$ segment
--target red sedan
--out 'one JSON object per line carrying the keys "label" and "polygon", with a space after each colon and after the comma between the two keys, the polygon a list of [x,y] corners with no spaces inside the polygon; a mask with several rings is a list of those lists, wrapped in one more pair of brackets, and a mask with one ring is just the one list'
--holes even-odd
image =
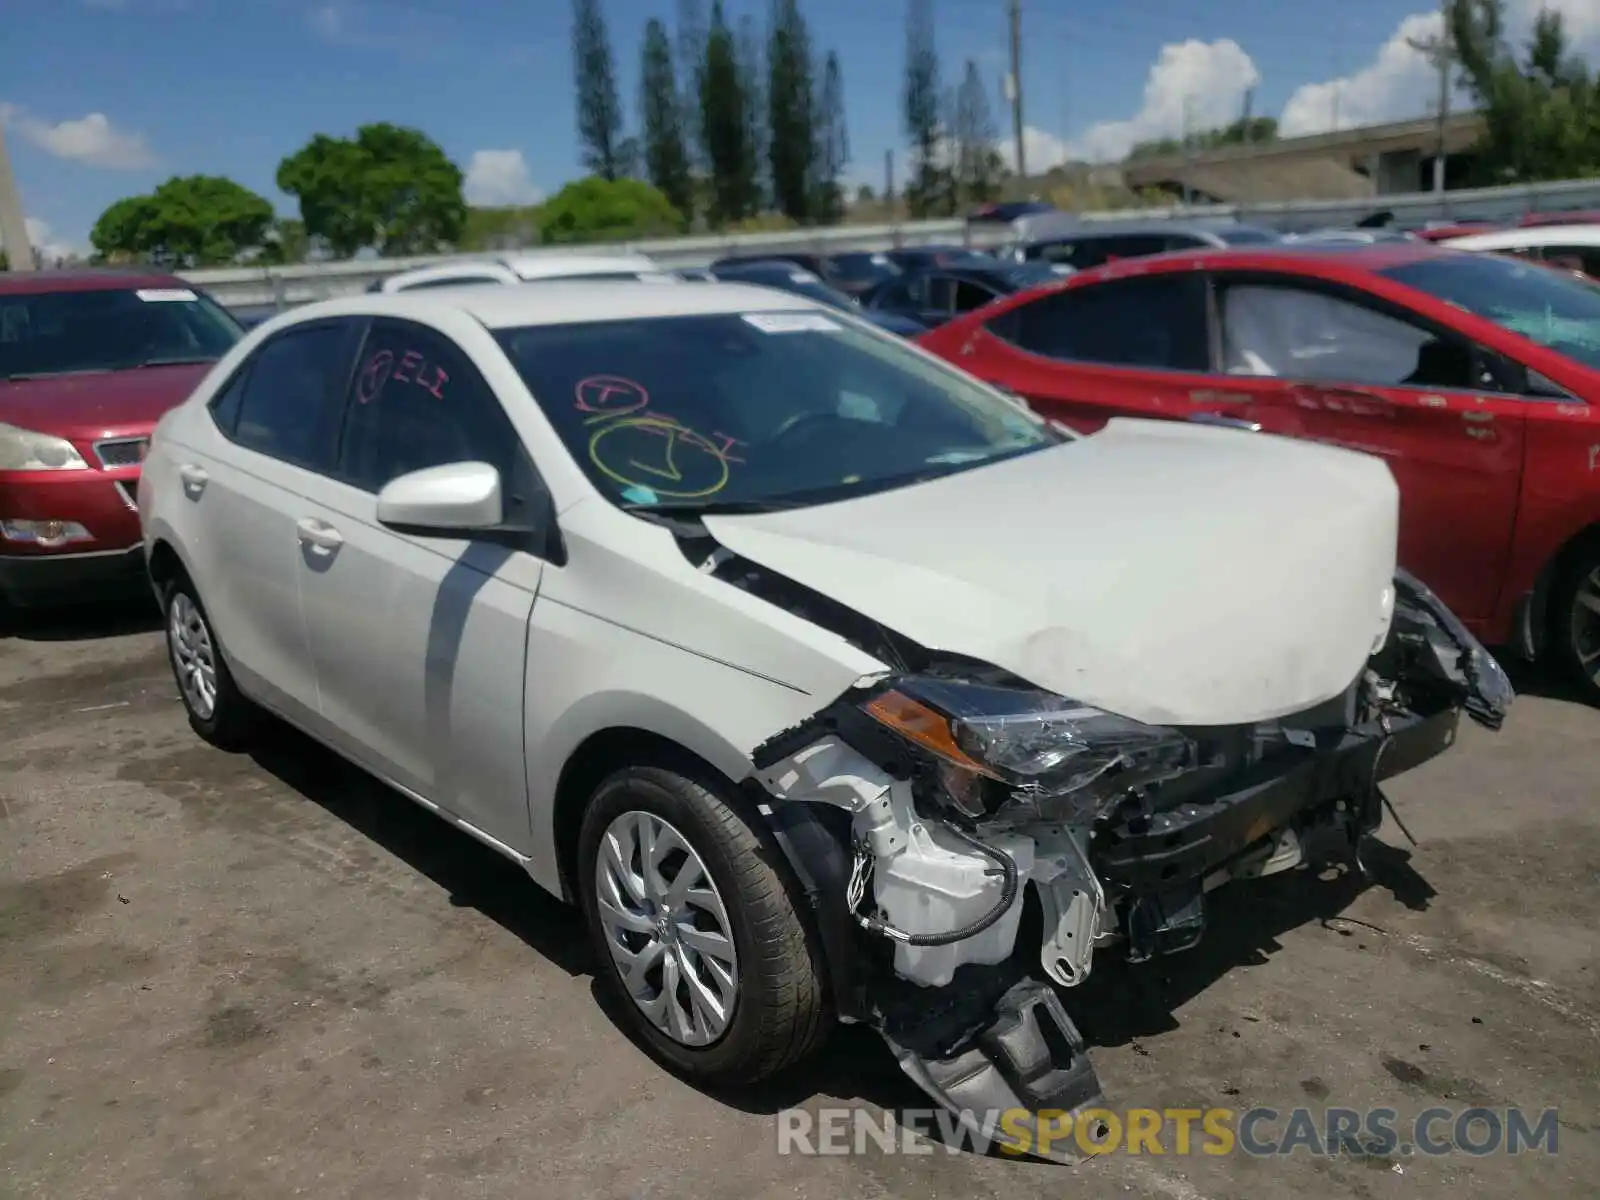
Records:
{"label": "red sedan", "polygon": [[1557,658],[1600,702],[1600,290],[1535,265],[1411,242],[1359,247],[1191,251],[1119,262],[995,302],[920,337],[921,345],[1021,397],[1041,413],[1088,433],[1115,415],[1202,421],[1345,446],[1384,457],[1402,490],[1400,556],[1484,641]]}
{"label": "red sedan", "polygon": [[202,376],[243,334],[237,323],[216,303],[170,275],[106,271],[0,273],[0,604],[21,607],[80,600],[135,587],[143,580],[140,527],[135,502],[139,466],[153,426],[162,414],[185,399]]}

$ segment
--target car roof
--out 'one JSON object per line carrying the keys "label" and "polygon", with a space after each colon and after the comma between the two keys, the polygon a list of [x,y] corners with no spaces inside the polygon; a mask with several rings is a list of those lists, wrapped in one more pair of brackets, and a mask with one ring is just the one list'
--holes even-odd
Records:
{"label": "car roof", "polygon": [[1449,239],[1446,245],[1459,249],[1483,250],[1518,249],[1558,245],[1581,246],[1600,246],[1600,224],[1578,224],[1568,225],[1546,224],[1488,231]]}
{"label": "car roof", "polygon": [[313,303],[284,314],[290,324],[336,316],[428,317],[446,310],[461,310],[490,329],[686,316],[799,310],[826,311],[823,306],[796,294],[739,283],[709,282],[690,287],[674,287],[647,281],[574,281],[557,289],[507,287],[503,285],[466,285],[456,288],[376,293]]}
{"label": "car roof", "polygon": [[570,254],[562,252],[542,255],[530,254],[507,257],[501,261],[521,278],[530,280],[613,271],[659,272],[662,268],[653,259],[641,254],[618,253],[610,254]]}
{"label": "car roof", "polygon": [[171,274],[141,269],[96,268],[49,270],[28,272],[0,271],[0,295],[18,295],[145,288],[190,288],[190,284]]}
{"label": "car roof", "polygon": [[1336,242],[1189,248],[1152,255],[1126,258],[1064,276],[1061,284],[1075,287],[1138,274],[1187,269],[1289,270],[1304,274],[1318,275],[1320,268],[1343,274],[1370,274],[1414,262],[1459,257],[1463,252],[1422,241],[1396,242],[1358,244]]}
{"label": "car roof", "polygon": [[653,260],[640,254],[587,254],[556,251],[544,254],[523,254],[489,258],[465,258],[400,272],[383,278],[374,290],[397,291],[427,283],[443,283],[461,276],[473,280],[507,271],[523,281],[554,279],[575,275],[589,275],[605,273],[658,273],[663,269]]}

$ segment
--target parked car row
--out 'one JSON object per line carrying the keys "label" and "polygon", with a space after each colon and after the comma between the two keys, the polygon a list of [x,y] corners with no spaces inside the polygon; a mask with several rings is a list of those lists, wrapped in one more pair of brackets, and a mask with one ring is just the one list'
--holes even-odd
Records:
{"label": "parked car row", "polygon": [[[635,264],[630,276],[389,288],[290,310],[245,333],[201,293],[169,279],[100,274],[0,290],[0,522],[6,562],[87,559],[67,533],[126,539],[160,601],[175,683],[195,733],[224,748],[246,746],[265,720],[286,720],[525,869],[537,885],[580,906],[618,1021],[657,1058],[692,1081],[750,1084],[811,1053],[840,1019],[877,1029],[916,1083],[950,1110],[1076,1111],[1100,1102],[1100,1086],[1068,1006],[1103,954],[1143,963],[1197,944],[1215,887],[1355,857],[1383,820],[1382,781],[1447,751],[1463,716],[1497,730],[1515,697],[1483,641],[1525,640],[1600,689],[1600,521],[1591,402],[1600,397],[1600,293],[1536,264],[1406,242],[1298,247],[1273,241],[1119,258],[1091,268],[965,257],[897,268],[879,289],[984,282],[993,294],[911,339],[883,329],[880,290],[857,303],[795,264],[717,263],[697,282]],[[150,411],[122,421],[114,397],[159,393]]]}

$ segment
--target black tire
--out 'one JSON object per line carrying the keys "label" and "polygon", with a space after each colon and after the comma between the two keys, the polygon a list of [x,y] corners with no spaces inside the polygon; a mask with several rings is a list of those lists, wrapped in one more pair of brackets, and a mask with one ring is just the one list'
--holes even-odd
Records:
{"label": "black tire", "polygon": [[[234,751],[243,750],[258,727],[262,711],[240,692],[221,652],[220,642],[211,626],[209,617],[192,582],[180,572],[166,584],[162,592],[163,635],[165,639],[169,663],[191,728],[204,740],[221,749]],[[183,684],[173,632],[174,608],[180,596],[188,600],[203,623],[211,645],[215,680],[215,700],[209,715],[198,711]]]}
{"label": "black tire", "polygon": [[1600,586],[1600,542],[1593,542],[1580,550],[1559,579],[1551,595],[1548,634],[1548,649],[1555,664],[1589,704],[1600,706],[1600,661],[1584,664],[1585,651],[1592,656],[1600,647],[1600,616],[1583,606],[1580,599],[1586,589],[1592,592]]}
{"label": "black tire", "polygon": [[[747,1087],[804,1058],[822,1042],[832,1025],[820,949],[779,867],[782,852],[743,815],[744,803],[704,783],[658,767],[632,767],[613,773],[598,786],[586,810],[577,842],[580,900],[596,956],[598,977],[631,1036],[667,1067],[696,1083]],[[715,1042],[691,1048],[657,1029],[629,996],[614,961],[598,914],[597,869],[603,835],[614,819],[631,810],[651,813],[673,826],[699,855],[726,909],[737,957],[737,994],[729,1026]]]}

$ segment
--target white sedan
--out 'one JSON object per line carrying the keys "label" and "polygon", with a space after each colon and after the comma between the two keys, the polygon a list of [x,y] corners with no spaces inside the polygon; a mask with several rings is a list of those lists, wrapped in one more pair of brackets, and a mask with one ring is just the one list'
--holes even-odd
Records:
{"label": "white sedan", "polygon": [[172,665],[193,729],[223,746],[244,740],[264,711],[286,719],[525,868],[536,884],[583,906],[604,979],[637,1040],[693,1080],[751,1082],[803,1056],[837,1019],[872,1024],[920,1086],[969,1121],[986,1109],[1074,1109],[1096,1101],[1099,1086],[1057,989],[1082,982],[1096,954],[1118,944],[1137,962],[1195,944],[1215,885],[1353,853],[1383,819],[1377,782],[1446,748],[1462,708],[1493,727],[1511,699],[1503,674],[1428,590],[1395,570],[1397,491],[1383,462],[1334,448],[1178,422],[1119,421],[1079,439],[908,343],[795,295],[724,284],[575,283],[558,289],[463,288],[320,302],[257,327],[156,430],[138,490],[150,574],[165,610]]}

